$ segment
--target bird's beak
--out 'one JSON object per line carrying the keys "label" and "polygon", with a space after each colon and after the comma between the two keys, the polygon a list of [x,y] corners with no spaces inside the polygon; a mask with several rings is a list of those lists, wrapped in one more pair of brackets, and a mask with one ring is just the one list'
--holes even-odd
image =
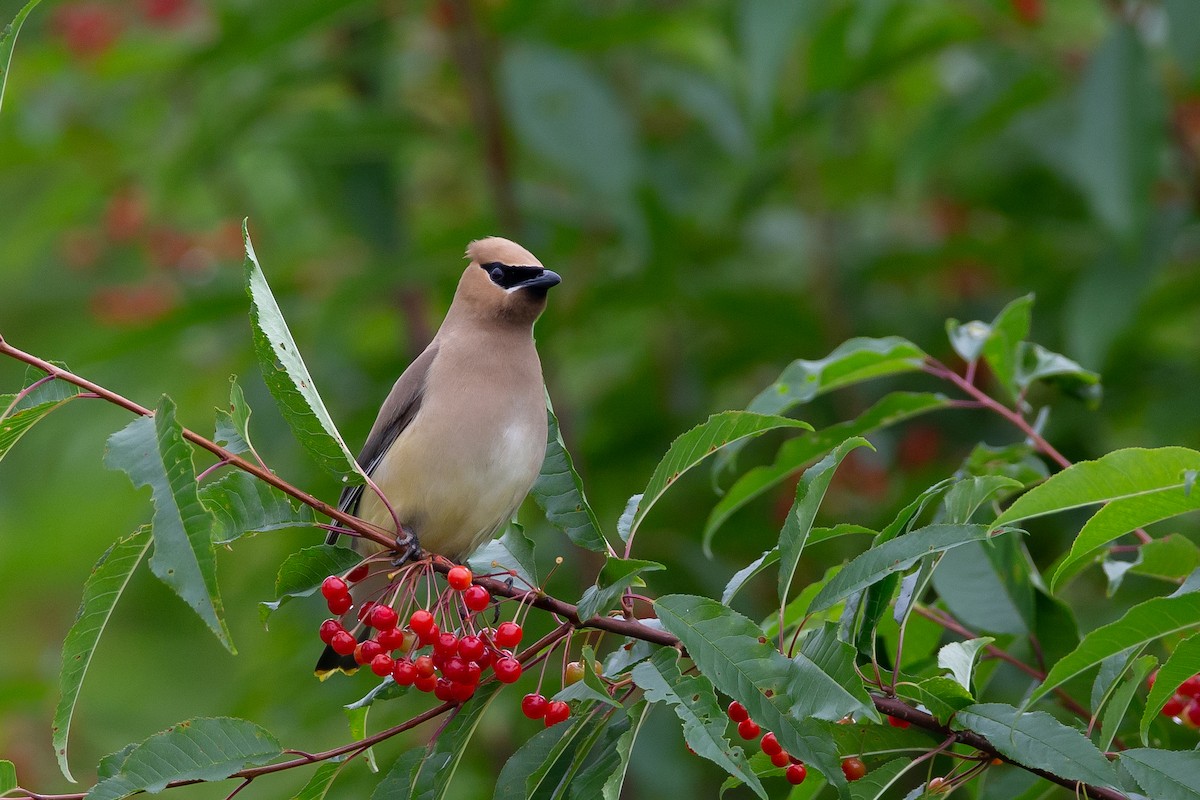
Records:
{"label": "bird's beak", "polygon": [[561,282],[561,276],[550,270],[544,270],[541,274],[536,277],[520,282],[513,287],[515,289],[539,289],[544,292]]}

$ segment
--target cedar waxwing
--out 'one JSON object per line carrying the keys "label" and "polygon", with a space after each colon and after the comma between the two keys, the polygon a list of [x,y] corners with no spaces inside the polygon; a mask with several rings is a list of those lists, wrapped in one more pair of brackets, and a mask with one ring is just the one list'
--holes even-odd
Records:
{"label": "cedar waxwing", "polygon": [[[385,531],[397,533],[395,519],[415,538],[411,545],[454,559],[464,558],[506,526],[536,480],[546,450],[547,424],[542,373],[531,327],[545,308],[548,290],[562,280],[523,247],[504,238],[492,237],[472,242],[465,253],[471,261],[463,273],[446,316],[432,341],[401,375],[384,402],[357,461],[387,499],[390,511],[372,489],[356,486],[343,491],[338,507]],[[353,671],[353,656],[340,657],[328,647],[315,668],[322,680],[333,670]],[[354,541],[361,552],[377,552],[380,548],[367,540]]]}

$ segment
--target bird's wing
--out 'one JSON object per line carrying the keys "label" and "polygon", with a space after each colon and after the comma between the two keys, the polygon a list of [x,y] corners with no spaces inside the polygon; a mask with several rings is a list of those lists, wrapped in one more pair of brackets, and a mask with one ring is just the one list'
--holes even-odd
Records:
{"label": "bird's wing", "polygon": [[[377,465],[395,440],[409,425],[421,407],[430,366],[437,352],[437,343],[433,342],[409,366],[400,377],[385,400],[365,443],[356,460],[368,475],[372,474]],[[343,489],[338,504],[339,510],[349,514],[355,514],[364,489],[362,484]],[[333,544],[338,537],[338,533],[329,533],[326,544]]]}

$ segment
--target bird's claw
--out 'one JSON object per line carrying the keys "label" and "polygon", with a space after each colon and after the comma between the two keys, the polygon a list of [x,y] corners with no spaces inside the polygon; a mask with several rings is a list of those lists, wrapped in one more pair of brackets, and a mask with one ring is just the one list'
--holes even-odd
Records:
{"label": "bird's claw", "polygon": [[397,566],[417,560],[423,551],[415,531],[402,524],[400,533],[396,536],[394,549],[399,554],[393,563]]}

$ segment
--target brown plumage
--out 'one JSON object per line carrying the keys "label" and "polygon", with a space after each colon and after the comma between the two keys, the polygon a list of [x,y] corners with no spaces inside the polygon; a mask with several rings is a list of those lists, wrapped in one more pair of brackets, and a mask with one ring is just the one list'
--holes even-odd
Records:
{"label": "brown plumage", "polygon": [[[405,528],[415,534],[422,548],[455,559],[463,558],[507,524],[535,481],[544,455],[547,431],[542,372],[532,333],[533,324],[546,306],[546,292],[561,280],[521,246],[504,238],[492,237],[472,242],[466,252],[470,261],[459,282],[451,307],[433,340],[401,375],[383,404],[358,460],[386,497]],[[393,516],[370,488],[356,487],[344,491],[339,507],[384,530],[396,532]],[[323,657],[317,674],[338,667]],[[360,541],[355,546],[364,551],[379,548]]]}

